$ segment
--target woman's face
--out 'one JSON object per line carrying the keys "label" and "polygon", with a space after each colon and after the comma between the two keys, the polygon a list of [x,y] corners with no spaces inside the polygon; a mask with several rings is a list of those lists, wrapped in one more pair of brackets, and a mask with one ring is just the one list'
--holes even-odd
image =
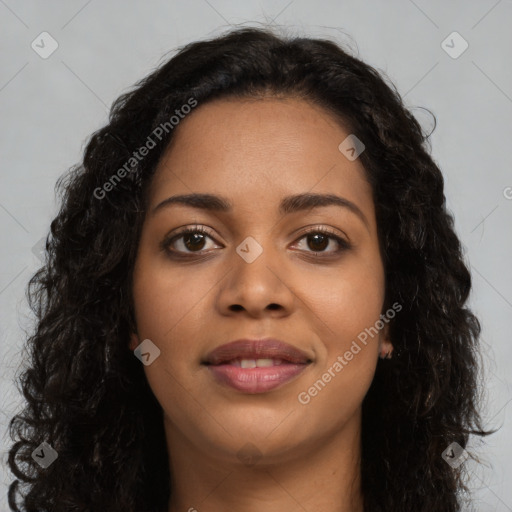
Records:
{"label": "woman's face", "polygon": [[[200,105],[177,126],[173,144],[162,157],[149,191],[149,201],[134,270],[134,295],[137,330],[130,343],[131,350],[148,338],[161,352],[144,370],[152,390],[163,409],[167,436],[172,449],[183,447],[239,464],[244,455],[263,455],[268,462],[285,460],[314,451],[329,438],[359,431],[361,406],[374,374],[380,347],[389,344],[384,335],[386,328],[362,342],[361,333],[379,323],[385,292],[384,270],[379,249],[372,192],[359,159],[347,158],[338,147],[349,135],[325,110],[301,100],[268,98],[257,100],[218,100]],[[224,361],[209,356],[214,349],[238,339],[263,340],[275,338],[300,351],[301,356],[293,361],[289,350],[268,343],[243,345],[223,353]],[[195,205],[166,199],[189,194],[206,194],[220,198],[217,202],[195,200]],[[207,233],[190,233],[170,240],[184,228],[202,227]],[[339,204],[320,200],[324,194],[341,198]],[[213,208],[222,201],[231,205],[227,209]],[[301,201],[289,199],[307,193]],[[325,228],[330,234],[317,233]]]}

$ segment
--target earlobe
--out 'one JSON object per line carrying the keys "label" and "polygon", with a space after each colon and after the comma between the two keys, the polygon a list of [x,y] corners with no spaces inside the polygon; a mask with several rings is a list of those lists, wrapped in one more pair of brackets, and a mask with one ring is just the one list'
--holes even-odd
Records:
{"label": "earlobe", "polygon": [[386,324],[383,329],[380,339],[379,348],[379,357],[382,359],[391,359],[394,348],[392,343],[390,339],[389,330],[389,326],[390,325]]}
{"label": "earlobe", "polygon": [[129,347],[133,352],[140,343],[139,339],[136,333],[132,333],[130,337]]}

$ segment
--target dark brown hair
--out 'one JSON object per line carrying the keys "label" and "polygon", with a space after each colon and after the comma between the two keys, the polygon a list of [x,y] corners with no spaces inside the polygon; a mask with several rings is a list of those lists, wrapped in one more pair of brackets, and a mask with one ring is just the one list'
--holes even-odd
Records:
{"label": "dark brown hair", "polygon": [[[273,95],[298,97],[316,103],[343,121],[345,127],[366,144],[360,157],[373,191],[386,279],[386,309],[396,301],[404,308],[389,324],[395,355],[391,360],[381,360],[363,406],[362,443],[362,481],[366,512],[454,512],[459,510],[459,493],[463,490],[462,467],[453,469],[440,455],[452,441],[465,447],[470,433],[484,435],[477,408],[479,321],[465,305],[472,284],[445,200],[442,174],[428,152],[428,138],[413,115],[405,108],[398,92],[374,69],[329,40],[279,36],[269,30],[245,28],[187,46],[114,102],[108,124],[90,136],[82,163],[72,168],[58,183],[64,199],[46,242],[47,262],[29,282],[28,296],[38,324],[27,344],[31,355],[30,365],[19,379],[26,402],[25,410],[12,419],[9,465],[16,478],[8,490],[11,510],[66,512],[75,511],[166,511],[171,492],[161,408],[150,389],[141,366],[128,347],[130,331],[134,328],[131,276],[144,214],[145,195],[159,159],[176,131],[170,125],[143,159],[132,156],[191,98],[200,105],[217,98]],[[58,460],[44,470],[35,463],[30,454],[44,440],[58,452]]]}

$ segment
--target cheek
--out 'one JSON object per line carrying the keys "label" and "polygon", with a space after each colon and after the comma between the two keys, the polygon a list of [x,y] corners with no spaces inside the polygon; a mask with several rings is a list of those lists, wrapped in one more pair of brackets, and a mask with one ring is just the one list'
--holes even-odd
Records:
{"label": "cheek", "polygon": [[152,390],[160,404],[173,403],[178,410],[187,404],[179,405],[184,398],[182,386],[191,379],[190,371],[195,369],[194,345],[205,319],[201,311],[201,302],[208,299],[204,295],[211,286],[200,286],[201,277],[189,272],[170,271],[168,266],[153,261],[148,265],[142,256],[135,268],[133,288],[136,321],[139,341],[149,339],[160,349],[160,355],[152,364],[143,367],[147,380]]}
{"label": "cheek", "polygon": [[304,299],[312,313],[311,318],[319,327],[324,344],[329,353],[339,353],[349,349],[352,340],[356,339],[360,333],[373,326],[379,320],[383,305],[385,288],[384,277],[384,272],[380,259],[374,258],[365,260],[356,255],[349,258],[336,270],[328,273],[304,274],[299,278],[300,286]]}
{"label": "cheek", "polygon": [[[340,285],[344,287],[339,289],[336,298],[325,303],[324,308],[328,325],[337,336],[333,344],[328,344],[329,351],[336,349],[337,352],[348,350],[353,340],[364,339],[364,335],[370,328],[374,327],[380,316],[383,304],[383,289],[375,282],[369,281],[364,283],[344,282]],[[368,341],[377,340],[378,336],[369,337]],[[374,330],[370,331],[375,334]]]}
{"label": "cheek", "polygon": [[176,422],[184,410],[188,411],[185,417],[200,414],[200,410],[194,411],[195,403],[184,390],[192,376],[190,375],[193,346],[205,316],[201,312],[201,301],[207,299],[204,295],[211,285],[206,287],[203,279],[197,273],[172,270],[165,262],[161,263],[154,258],[147,257],[143,252],[139,257],[134,270],[133,283],[133,291],[135,307],[135,314],[139,341],[150,339],[160,350],[160,355],[152,364],[143,367],[150,387],[160,404],[173,404],[172,408],[165,407],[166,414],[172,413]]}
{"label": "cheek", "polygon": [[307,292],[308,305],[314,314],[310,316],[320,328],[319,332],[323,342],[319,345],[318,364],[313,375],[302,390],[305,394],[300,404],[310,400],[313,407],[321,409],[323,417],[342,418],[348,416],[359,407],[373,379],[378,357],[380,317],[384,299],[384,269],[379,258],[365,260],[354,257],[341,266],[335,277],[331,274],[323,277],[317,274],[314,287],[305,279],[301,285]]}
{"label": "cheek", "polygon": [[172,339],[188,325],[200,325],[200,307],[201,301],[206,299],[205,294],[215,283],[214,276],[200,272],[195,272],[173,269],[164,261],[156,261],[142,254],[134,268],[134,280],[133,289],[136,318],[140,337],[144,336],[151,339],[160,346],[168,348]]}

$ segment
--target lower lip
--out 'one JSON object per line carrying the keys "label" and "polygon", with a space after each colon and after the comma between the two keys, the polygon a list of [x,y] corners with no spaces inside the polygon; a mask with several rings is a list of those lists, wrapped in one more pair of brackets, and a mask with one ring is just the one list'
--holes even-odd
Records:
{"label": "lower lip", "polygon": [[242,368],[227,364],[215,365],[209,365],[208,367],[218,381],[226,384],[244,393],[254,394],[266,392],[274,389],[289,381],[306,369],[307,364],[294,364],[290,363],[270,367]]}

